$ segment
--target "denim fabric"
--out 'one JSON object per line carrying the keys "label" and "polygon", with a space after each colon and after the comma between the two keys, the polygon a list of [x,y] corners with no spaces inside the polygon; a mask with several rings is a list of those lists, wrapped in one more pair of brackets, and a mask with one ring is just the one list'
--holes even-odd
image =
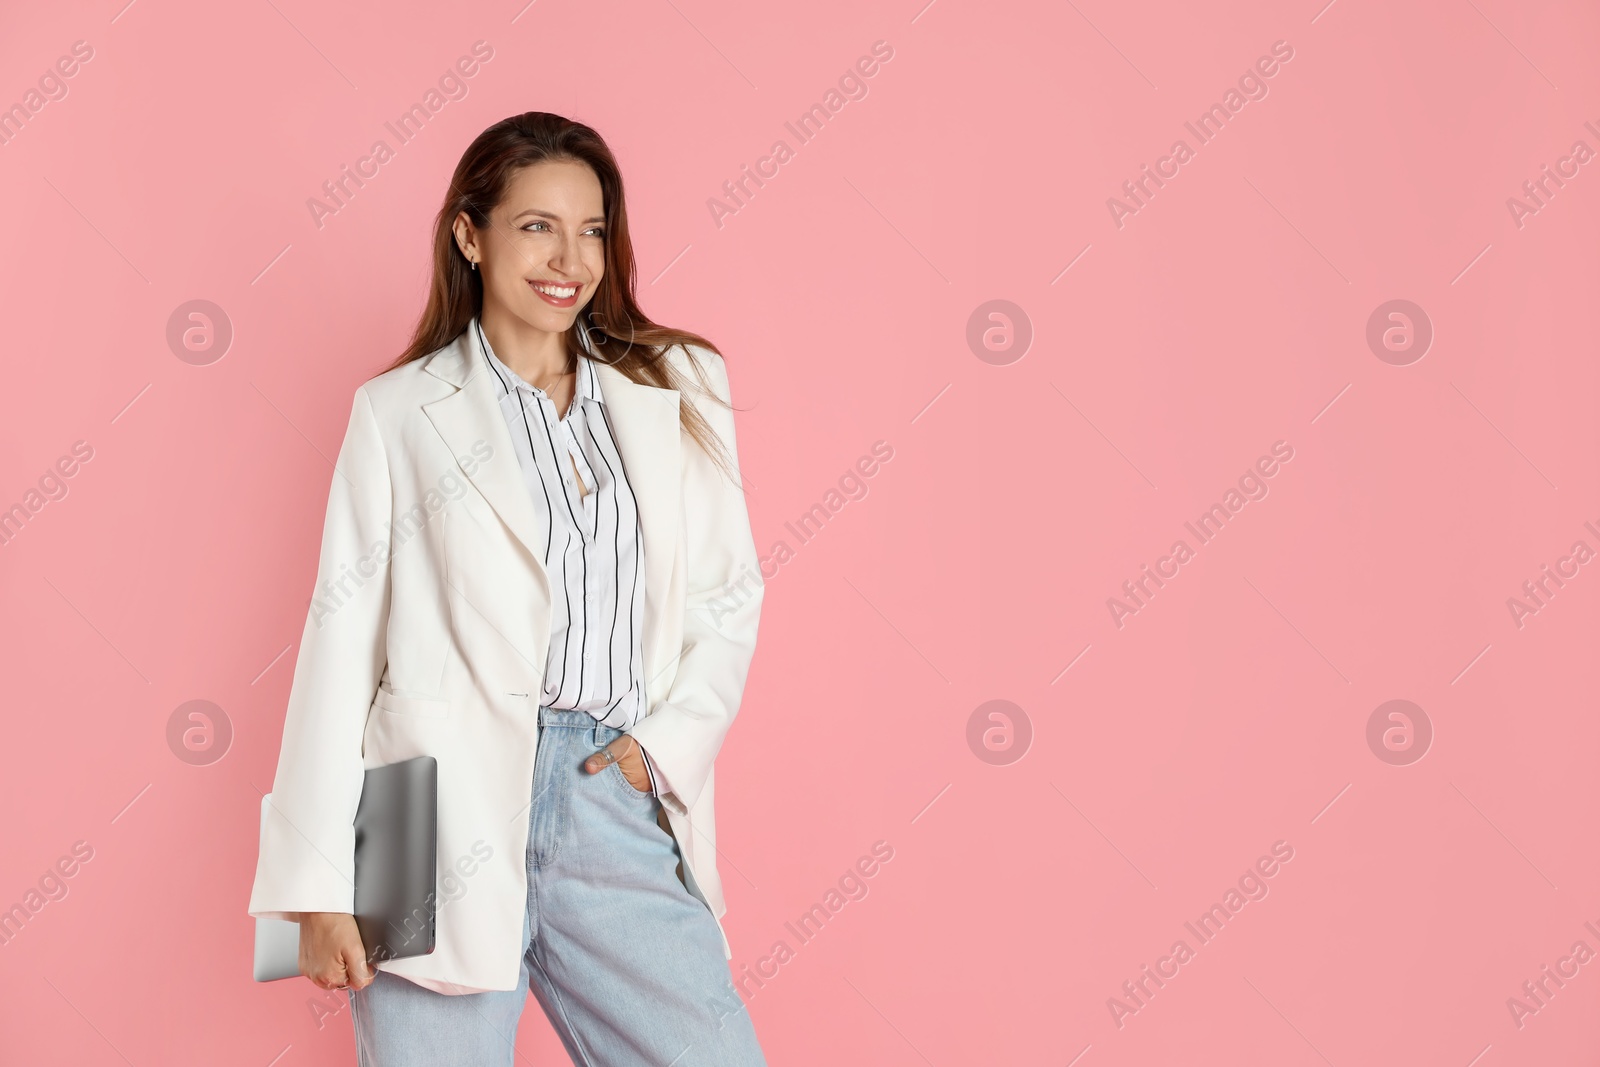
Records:
{"label": "denim fabric", "polygon": [[615,763],[593,776],[582,769],[583,760],[622,734],[583,711],[541,708],[527,852],[529,894],[519,984],[515,990],[445,996],[381,970],[364,990],[349,992],[360,1067],[512,1067],[516,1027],[531,990],[577,1066],[592,1067],[766,1067],[751,1019],[733,985],[715,918],[680,878],[678,844],[657,820],[661,802],[631,785]]}

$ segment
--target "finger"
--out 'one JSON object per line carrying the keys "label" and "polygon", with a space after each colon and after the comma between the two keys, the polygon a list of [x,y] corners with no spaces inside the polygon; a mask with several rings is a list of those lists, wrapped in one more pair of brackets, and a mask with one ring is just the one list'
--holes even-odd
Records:
{"label": "finger", "polygon": [[335,991],[343,987],[347,980],[347,969],[342,955],[336,951],[326,966],[320,967],[315,975],[308,976],[320,987],[326,990]]}
{"label": "finger", "polygon": [[341,954],[346,973],[346,983],[352,988],[358,989],[363,988],[372,980],[370,969],[365,961],[362,947],[358,944],[344,948]]}
{"label": "finger", "polygon": [[633,740],[630,735],[623,735],[589,757],[585,762],[584,766],[586,771],[592,774],[602,770],[611,763],[619,760],[626,755]]}

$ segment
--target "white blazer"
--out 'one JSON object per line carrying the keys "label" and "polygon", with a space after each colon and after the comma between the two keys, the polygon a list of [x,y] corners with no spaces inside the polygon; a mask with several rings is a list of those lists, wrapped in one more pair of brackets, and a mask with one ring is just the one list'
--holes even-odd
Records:
{"label": "white blazer", "polygon": [[[449,345],[359,387],[330,491],[315,592],[297,658],[269,811],[265,817],[249,915],[283,919],[293,912],[352,912],[354,824],[365,769],[424,755],[436,756],[439,776],[437,937],[433,954],[378,963],[378,967],[443,994],[514,989],[527,902],[525,859],[539,707],[551,620],[550,584],[537,545],[536,516],[473,328]],[[695,404],[737,464],[733,414],[690,387],[682,392],[639,384],[597,361],[600,386],[640,514],[646,571],[643,650],[649,711],[630,731],[656,761],[674,790],[661,798],[695,892],[719,921],[726,909],[716,863],[713,761],[738,709],[755,645],[763,585],[743,493],[679,426],[680,402]],[[700,346],[688,346],[722,400],[730,397],[723,358]],[[684,348],[674,347],[667,358],[695,383]]]}

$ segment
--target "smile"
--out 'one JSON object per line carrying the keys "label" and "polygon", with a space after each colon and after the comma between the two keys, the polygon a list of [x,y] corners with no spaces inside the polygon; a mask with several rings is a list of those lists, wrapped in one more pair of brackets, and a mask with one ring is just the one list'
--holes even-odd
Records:
{"label": "smile", "polygon": [[535,282],[530,281],[529,285],[543,300],[557,307],[570,307],[575,304],[577,295],[581,287],[575,284],[565,285],[546,282]]}

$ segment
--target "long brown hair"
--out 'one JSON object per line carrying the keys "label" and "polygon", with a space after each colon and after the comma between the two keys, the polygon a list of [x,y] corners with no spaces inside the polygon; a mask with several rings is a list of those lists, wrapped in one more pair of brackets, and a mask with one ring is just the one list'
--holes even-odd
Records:
{"label": "long brown hair", "polygon": [[[721,354],[708,340],[694,333],[658,325],[645,316],[635,298],[636,266],[630,238],[621,173],[613,154],[599,134],[586,125],[546,112],[528,112],[494,123],[472,142],[458,163],[434,225],[432,277],[427,302],[406,350],[387,369],[397,368],[454,342],[483,306],[482,274],[471,270],[453,235],[453,223],[462,211],[480,229],[490,228],[490,214],[501,202],[512,179],[524,167],[548,160],[568,160],[587,164],[597,176],[603,190],[605,222],[604,272],[592,299],[564,337],[568,357],[589,358],[578,333],[581,329],[604,360],[634,382],[682,391],[686,380],[663,356],[671,346],[695,344]],[[702,415],[690,404],[680,405],[680,426],[731,476],[731,469],[723,445]],[[720,404],[696,359],[689,361],[706,396]]]}

